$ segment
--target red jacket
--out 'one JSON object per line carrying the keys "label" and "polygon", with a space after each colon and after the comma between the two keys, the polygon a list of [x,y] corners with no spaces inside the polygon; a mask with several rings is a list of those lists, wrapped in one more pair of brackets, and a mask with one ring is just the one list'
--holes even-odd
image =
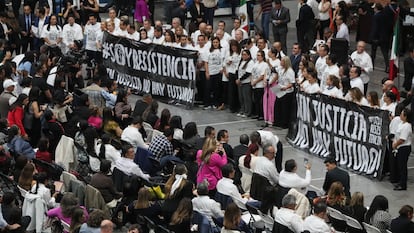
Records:
{"label": "red jacket", "polygon": [[23,125],[24,111],[22,107],[16,107],[15,109],[11,110],[9,110],[8,115],[8,120],[9,126],[16,125],[19,127],[22,136],[24,136],[28,134],[26,133]]}

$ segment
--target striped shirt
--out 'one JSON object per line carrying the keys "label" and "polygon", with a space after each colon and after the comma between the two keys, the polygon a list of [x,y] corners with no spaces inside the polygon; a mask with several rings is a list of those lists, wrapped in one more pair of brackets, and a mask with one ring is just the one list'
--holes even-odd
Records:
{"label": "striped shirt", "polygon": [[262,13],[266,13],[271,12],[272,8],[272,0],[261,0],[261,3]]}

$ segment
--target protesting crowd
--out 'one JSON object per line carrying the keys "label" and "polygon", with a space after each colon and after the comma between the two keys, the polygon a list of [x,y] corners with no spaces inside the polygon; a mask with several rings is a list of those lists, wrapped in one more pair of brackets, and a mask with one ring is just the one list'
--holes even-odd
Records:
{"label": "protesting crowd", "polygon": [[[369,86],[375,62],[376,47],[380,46],[385,62],[385,72],[389,72],[388,59],[395,16],[407,14],[405,5],[399,5],[393,0],[387,5],[362,2],[358,7],[357,44],[348,58],[333,52],[333,42],[338,39],[350,43],[349,29],[351,25],[350,2],[323,0],[300,0],[298,9],[288,9],[278,0],[260,0],[258,15],[253,15],[253,1],[247,1],[247,16],[236,12],[237,1],[231,1],[233,28],[227,33],[224,20],[213,23],[217,0],[196,0],[188,6],[181,0],[171,9],[167,23],[154,19],[154,1],[136,0],[133,16],[119,16],[116,8],[108,8],[103,18],[97,0],[67,1],[60,5],[50,1],[26,1],[23,6],[13,0],[11,6],[0,3],[0,171],[2,193],[0,216],[0,227],[9,232],[44,231],[77,233],[112,232],[114,227],[127,228],[128,233],[157,232],[220,232],[224,233],[264,231],[273,232],[362,232],[373,227],[384,233],[414,232],[413,206],[402,205],[398,217],[393,219],[388,211],[388,198],[378,194],[367,209],[363,192],[351,192],[349,173],[338,167],[334,154],[324,160],[327,170],[321,194],[310,189],[311,164],[305,163],[305,179],[296,174],[301,167],[294,159],[283,160],[283,145],[271,131],[259,130],[240,135],[240,145],[229,145],[229,130],[207,126],[200,137],[196,122],[183,122],[180,115],[172,115],[168,107],[159,111],[158,102],[147,92],[133,105],[127,99],[135,90],[118,85],[117,81],[109,78],[103,62],[102,49],[105,35],[110,34],[149,44],[197,51],[196,101],[202,103],[205,111],[210,113],[227,109],[239,118],[252,118],[264,122],[264,127],[288,128],[295,116],[295,94],[299,92],[324,95],[352,102],[361,106],[389,111],[390,122],[383,173],[388,175],[396,191],[407,190],[407,160],[411,152],[412,132],[412,112],[407,106],[411,103],[414,49],[409,47],[409,58],[405,59],[405,89],[408,93],[403,98],[392,80],[384,79],[382,93],[371,91]],[[288,24],[293,10],[298,10],[297,39],[289,52],[287,48]],[[251,38],[244,25],[260,17],[262,25]],[[371,55],[366,51],[367,43],[371,48]],[[347,218],[355,220],[354,224],[348,224]],[[187,10],[191,18],[186,25]]]}

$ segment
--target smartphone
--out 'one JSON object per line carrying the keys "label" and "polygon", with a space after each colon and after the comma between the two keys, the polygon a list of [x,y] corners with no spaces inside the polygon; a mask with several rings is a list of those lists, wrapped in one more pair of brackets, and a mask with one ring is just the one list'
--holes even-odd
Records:
{"label": "smartphone", "polygon": [[305,166],[308,165],[309,162],[307,158],[304,158],[304,164]]}

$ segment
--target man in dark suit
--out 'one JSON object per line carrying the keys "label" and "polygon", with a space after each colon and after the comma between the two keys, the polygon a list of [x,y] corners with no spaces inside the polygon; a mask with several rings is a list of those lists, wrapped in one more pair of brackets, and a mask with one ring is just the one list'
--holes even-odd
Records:
{"label": "man in dark suit", "polygon": [[204,133],[204,136],[206,137],[199,138],[196,143],[195,149],[199,150],[202,149],[203,145],[207,138],[215,138],[216,131],[215,131],[214,127],[210,126],[206,126]]}
{"label": "man in dark suit", "polygon": [[291,62],[292,66],[292,68],[295,72],[295,75],[297,75],[299,68],[299,64],[301,60],[302,55],[302,51],[301,46],[299,43],[294,43],[292,49],[292,55],[290,57]]}
{"label": "man in dark suit", "polygon": [[218,130],[217,137],[217,141],[222,144],[223,147],[226,153],[227,157],[233,160],[234,160],[233,148],[228,144],[229,138],[229,134],[227,130],[223,129],[219,131]]}
{"label": "man in dark suit", "polygon": [[391,223],[390,227],[392,232],[395,233],[414,233],[414,223],[411,221],[413,217],[413,207],[409,205],[404,205],[399,211],[399,216],[391,221]]}
{"label": "man in dark suit", "polygon": [[143,112],[145,111],[147,107],[151,104],[153,100],[151,94],[148,93],[143,95],[142,99],[137,100],[135,104],[134,110],[132,116],[134,118],[138,116],[142,117]]}
{"label": "man in dark suit", "polygon": [[350,192],[350,178],[348,172],[345,171],[337,167],[337,162],[334,157],[327,157],[324,162],[327,169],[328,170],[326,174],[325,179],[323,186],[323,188],[327,193],[329,189],[331,185],[331,184],[337,181],[341,182],[344,188],[344,192],[346,196],[350,198],[351,197]]}
{"label": "man in dark suit", "polygon": [[315,17],[311,7],[310,6],[306,4],[307,0],[300,0],[300,2],[301,6],[300,6],[298,19],[296,21],[297,35],[297,39],[305,53],[307,53],[309,49],[313,44],[313,39],[314,41],[313,34],[314,26],[313,22]]}
{"label": "man in dark suit", "polygon": [[404,82],[403,86],[406,91],[410,91],[412,87],[412,80],[414,77],[414,47],[410,47],[409,50],[409,56],[405,59],[404,60]]}
{"label": "man in dark suit", "polygon": [[274,39],[274,41],[278,41],[282,43],[282,45],[284,53],[288,52],[287,51],[286,39],[287,37],[288,27],[287,25],[290,21],[290,14],[289,9],[283,6],[282,5],[281,0],[275,0],[274,5],[271,12],[272,27]]}
{"label": "man in dark suit", "polygon": [[189,6],[189,10],[191,15],[191,23],[193,23],[195,27],[195,29],[196,31],[198,27],[201,22],[203,21],[204,17],[204,13],[205,9],[204,4],[199,1],[201,0],[196,0]]}
{"label": "man in dark suit", "polygon": [[21,44],[22,52],[20,53],[24,53],[27,51],[30,45],[30,49],[33,49],[33,37],[31,28],[35,21],[35,18],[32,12],[31,7],[27,4],[25,4],[23,8],[23,14],[19,16],[19,25],[21,29],[20,36],[21,34]]}
{"label": "man in dark suit", "polygon": [[246,155],[247,149],[248,151],[249,140],[249,136],[246,134],[241,134],[239,140],[240,144],[234,147],[233,149],[233,153],[235,164],[236,165],[235,168],[236,174],[235,172],[234,183],[237,184],[241,184],[240,179],[242,175],[238,165],[239,163],[239,158],[244,155]]}

